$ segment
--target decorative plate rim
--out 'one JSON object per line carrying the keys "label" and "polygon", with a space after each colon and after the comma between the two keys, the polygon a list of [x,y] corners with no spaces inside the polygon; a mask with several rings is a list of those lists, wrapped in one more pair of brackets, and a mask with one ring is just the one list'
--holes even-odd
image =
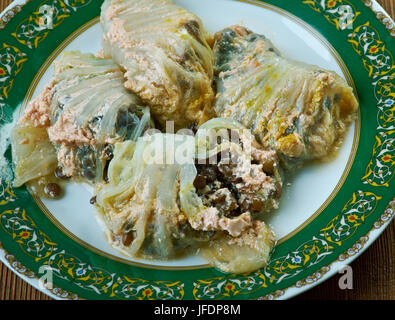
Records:
{"label": "decorative plate rim", "polygon": [[[336,267],[340,268],[352,262],[374,242],[391,222],[394,217],[395,207],[395,199],[389,202],[386,210],[374,224],[372,229],[364,236],[357,241],[334,261],[306,278],[298,281],[293,285],[283,290],[278,290],[274,292],[258,298],[266,300],[275,299],[283,299],[290,298],[305,291],[310,289],[328,279],[336,273]],[[21,264],[12,254],[7,252],[2,246],[0,240],[0,259],[3,263],[24,280],[40,291],[55,299],[81,299],[78,295],[59,288],[55,288],[51,290],[40,287],[37,275]],[[374,0],[357,0],[362,2],[373,11],[377,18],[386,28],[392,37],[395,37],[395,25],[393,21],[380,5]],[[0,30],[18,13],[23,10],[24,5],[33,0],[14,0],[0,15]],[[315,2],[313,1],[304,1],[307,2]]]}

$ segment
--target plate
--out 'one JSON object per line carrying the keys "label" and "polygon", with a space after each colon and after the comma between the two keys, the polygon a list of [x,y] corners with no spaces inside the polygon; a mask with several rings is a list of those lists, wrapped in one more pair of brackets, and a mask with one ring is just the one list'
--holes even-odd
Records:
{"label": "plate", "polygon": [[207,30],[213,33],[231,25],[240,24],[269,37],[285,56],[333,70],[343,76],[354,89],[361,103],[358,118],[351,128],[337,158],[327,163],[308,165],[293,175],[286,187],[279,210],[267,216],[266,220],[276,232],[278,243],[267,266],[257,272],[241,275],[225,274],[209,266],[198,256],[163,262],[129,259],[110,247],[90,204],[91,189],[83,185],[69,184],[64,199],[57,201],[44,200],[31,195],[26,188],[12,188],[11,151],[6,138],[20,112],[44,87],[52,75],[52,65],[62,51],[73,50],[96,53],[100,48],[101,30],[99,20],[101,0],[32,0],[26,2],[16,1],[3,13],[0,22],[0,148],[0,259],[26,281],[55,299],[161,299],[165,300],[188,299],[208,300],[231,299],[288,299],[324,281],[350,263],[378,237],[394,216],[395,165],[394,154],[395,127],[394,116],[395,104],[394,23],[375,2],[354,0],[275,0],[261,1],[239,0],[180,0],[176,2],[201,17]]}

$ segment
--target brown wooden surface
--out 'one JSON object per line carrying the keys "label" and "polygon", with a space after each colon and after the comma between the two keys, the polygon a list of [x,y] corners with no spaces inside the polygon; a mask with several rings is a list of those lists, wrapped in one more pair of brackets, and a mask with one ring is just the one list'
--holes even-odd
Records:
{"label": "brown wooden surface", "polygon": [[[395,300],[395,220],[391,224],[374,244],[369,248],[355,261],[351,265],[353,272],[353,290],[341,290],[339,287],[339,280],[342,274],[338,274],[334,276],[320,285],[293,299],[298,300],[323,300],[327,299],[336,300],[355,300],[359,299],[368,300]],[[52,300],[48,296],[33,288],[0,262],[0,300]],[[395,0],[377,0],[383,7],[394,19],[395,15]],[[13,1],[9,0],[0,0],[0,12],[4,10],[7,5]]]}

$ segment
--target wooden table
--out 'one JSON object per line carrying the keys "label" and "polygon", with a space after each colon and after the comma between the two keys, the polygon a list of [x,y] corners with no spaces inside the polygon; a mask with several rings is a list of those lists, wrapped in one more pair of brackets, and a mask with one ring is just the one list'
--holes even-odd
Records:
{"label": "wooden table", "polygon": [[[353,280],[354,288],[351,290],[341,290],[338,283],[341,275],[336,275],[322,284],[293,299],[298,300],[356,300],[360,299],[367,300],[395,300],[395,222],[394,220],[377,241],[368,249],[355,261],[351,265],[353,272]],[[35,289],[20,278],[0,262],[0,300],[52,300],[48,296]],[[395,19],[395,0],[378,0],[385,10]],[[13,0],[0,0],[0,12],[4,10],[7,5]]]}

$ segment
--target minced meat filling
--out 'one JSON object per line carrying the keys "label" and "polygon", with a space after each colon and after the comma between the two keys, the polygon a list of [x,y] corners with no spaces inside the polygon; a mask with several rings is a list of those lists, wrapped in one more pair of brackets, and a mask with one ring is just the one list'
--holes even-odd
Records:
{"label": "minced meat filling", "polygon": [[243,182],[241,178],[233,175],[228,165],[198,165],[198,173],[194,185],[205,206],[212,206],[216,207],[222,216],[230,217],[236,217],[245,212],[258,213],[262,212],[265,209],[267,198],[264,194],[258,194],[245,190],[246,185]]}
{"label": "minced meat filling", "polygon": [[209,159],[203,165],[201,160],[196,161],[197,175],[194,182],[195,187],[199,196],[202,199],[204,206],[217,208],[221,216],[232,218],[236,217],[246,212],[257,214],[271,209],[277,205],[276,201],[280,198],[282,186],[280,181],[273,175],[274,169],[273,167],[255,158],[248,159],[245,155],[228,150],[217,154],[216,164],[210,164],[215,161]]}

